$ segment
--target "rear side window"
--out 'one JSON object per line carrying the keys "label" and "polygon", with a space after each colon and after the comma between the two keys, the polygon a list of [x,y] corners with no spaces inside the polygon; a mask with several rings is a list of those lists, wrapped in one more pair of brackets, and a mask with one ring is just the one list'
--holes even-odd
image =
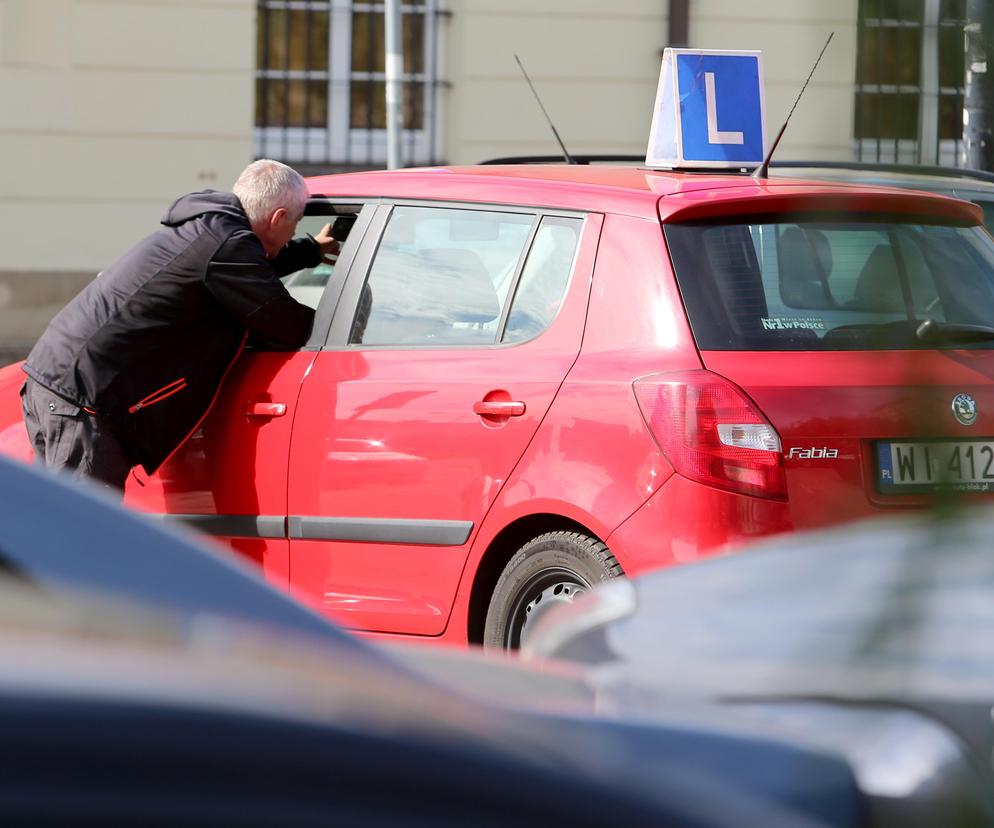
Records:
{"label": "rear side window", "polygon": [[547,216],[542,220],[530,249],[514,296],[502,342],[510,343],[525,341],[535,337],[548,327],[558,310],[566,291],[583,223],[581,219]]}
{"label": "rear side window", "polygon": [[[919,348],[936,346],[915,335],[924,320],[953,325],[994,326],[994,242],[980,229],[885,221],[847,222],[777,222],[765,223],[671,225],[664,227],[676,274],[699,348],[707,350],[834,350]],[[994,347],[989,341],[974,347]]]}

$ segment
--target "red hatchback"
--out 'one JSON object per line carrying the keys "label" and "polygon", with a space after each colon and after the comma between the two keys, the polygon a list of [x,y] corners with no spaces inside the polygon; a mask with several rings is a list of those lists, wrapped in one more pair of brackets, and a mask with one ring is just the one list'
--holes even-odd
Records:
{"label": "red hatchback", "polygon": [[[994,249],[976,206],[931,195],[846,185],[599,167],[487,167],[350,174],[315,178],[303,232],[333,220],[347,236],[339,261],[288,278],[288,289],[318,309],[310,344],[297,353],[246,351],[201,430],[154,476],[132,475],[125,503],[191,524],[258,562],[270,579],[358,632],[515,647],[542,610],[608,578],[701,558],[743,539],[925,505],[945,491],[989,492],[994,481]],[[0,373],[0,451],[29,458],[17,393],[23,374],[13,365]]]}

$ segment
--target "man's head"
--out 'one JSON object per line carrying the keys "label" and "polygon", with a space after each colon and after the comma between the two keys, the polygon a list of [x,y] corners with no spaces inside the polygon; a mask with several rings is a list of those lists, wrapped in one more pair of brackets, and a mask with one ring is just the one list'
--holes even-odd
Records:
{"label": "man's head", "polygon": [[305,182],[301,175],[285,164],[269,159],[260,159],[245,168],[232,188],[244,208],[253,231],[263,244],[267,257],[273,258],[293,238],[297,223],[303,215],[308,196]]}

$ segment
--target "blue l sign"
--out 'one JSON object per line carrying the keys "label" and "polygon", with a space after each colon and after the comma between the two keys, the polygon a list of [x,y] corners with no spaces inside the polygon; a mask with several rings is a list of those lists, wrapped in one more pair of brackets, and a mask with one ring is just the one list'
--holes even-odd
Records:
{"label": "blue l sign", "polygon": [[678,54],[677,59],[677,79],[680,104],[683,156],[686,161],[730,161],[759,164],[763,159],[763,132],[762,101],[758,57],[750,55]]}
{"label": "blue l sign", "polygon": [[761,53],[725,52],[667,49],[664,56],[646,163],[650,166],[695,167],[733,167],[757,165],[764,159],[765,139],[765,103],[763,95]]}

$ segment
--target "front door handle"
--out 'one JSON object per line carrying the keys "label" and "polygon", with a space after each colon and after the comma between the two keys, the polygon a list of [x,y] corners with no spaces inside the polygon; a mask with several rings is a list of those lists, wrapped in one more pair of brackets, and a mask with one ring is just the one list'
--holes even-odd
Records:
{"label": "front door handle", "polygon": [[248,417],[280,417],[285,415],[287,410],[287,404],[271,402],[254,402],[246,405],[244,415]]}
{"label": "front door handle", "polygon": [[477,401],[473,407],[473,412],[478,415],[496,417],[513,417],[525,415],[526,407],[524,402],[516,401]]}

